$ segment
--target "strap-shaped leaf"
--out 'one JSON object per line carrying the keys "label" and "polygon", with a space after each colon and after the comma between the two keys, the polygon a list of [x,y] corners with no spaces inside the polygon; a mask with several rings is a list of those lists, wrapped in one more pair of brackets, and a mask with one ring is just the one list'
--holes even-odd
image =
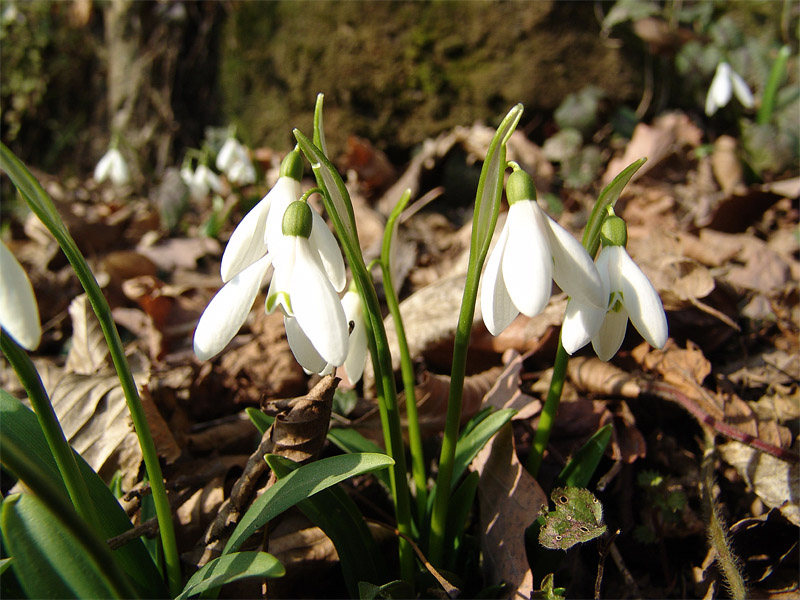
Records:
{"label": "strap-shaped leaf", "polygon": [[255,501],[244,515],[232,534],[222,554],[229,554],[236,551],[246,539],[267,522],[291,507],[314,494],[350,477],[386,468],[394,464],[393,460],[385,454],[359,454],[342,455],[328,458],[305,465],[278,481]]}
{"label": "strap-shaped leaf", "polygon": [[610,423],[601,428],[590,437],[565,466],[554,483],[554,487],[573,487],[586,488],[600,461],[611,438],[613,428]]}
{"label": "strap-shaped leaf", "polygon": [[241,579],[257,577],[264,578],[275,578],[282,577],[285,573],[285,568],[275,556],[265,552],[238,552],[222,556],[210,561],[195,573],[189,580],[180,595],[175,600],[183,600],[206,591]]}
{"label": "strap-shaped leaf", "polygon": [[[355,429],[332,427],[329,431],[327,435],[328,440],[345,452],[350,453],[366,452],[369,453],[383,453],[382,448],[375,443],[365,437]],[[388,472],[380,470],[374,473],[376,478],[388,487],[390,486]]]}

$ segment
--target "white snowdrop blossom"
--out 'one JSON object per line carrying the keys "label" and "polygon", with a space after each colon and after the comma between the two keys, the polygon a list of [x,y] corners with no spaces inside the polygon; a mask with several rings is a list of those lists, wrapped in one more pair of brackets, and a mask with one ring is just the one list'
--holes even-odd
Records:
{"label": "white snowdrop blossom", "polygon": [[279,249],[275,250],[274,272],[267,296],[266,309],[269,314],[280,306],[283,313],[288,342],[297,362],[309,372],[323,373],[343,364],[348,355],[348,323],[344,308],[338,296],[346,282],[344,264],[341,253],[334,237],[320,216],[304,202],[293,202],[285,212]]}
{"label": "white snowdrop blossom", "polygon": [[215,173],[205,164],[201,164],[193,171],[188,167],[181,169],[181,177],[189,189],[190,196],[194,200],[201,200],[207,197],[210,191],[220,194],[223,188],[219,176]]}
{"label": "white snowdrop blossom", "polygon": [[120,151],[116,148],[110,148],[98,162],[95,168],[93,178],[99,183],[103,182],[110,179],[113,184],[117,186],[122,186],[130,182],[130,174],[128,166]]}
{"label": "white snowdrop blossom", "polygon": [[41,337],[41,328],[37,303],[32,286],[23,268],[9,249],[0,241],[0,328],[25,349],[32,350],[38,347]]}
{"label": "white snowdrop blossom", "polygon": [[607,294],[594,263],[582,245],[567,231],[547,215],[538,205],[532,180],[523,170],[515,170],[509,177],[506,190],[510,207],[505,224],[488,259],[483,276],[481,295],[481,306],[484,323],[491,334],[498,335],[521,313],[531,317],[541,312],[549,301],[553,279],[568,295],[599,307],[605,306]]}
{"label": "white snowdrop blossom", "polygon": [[578,298],[571,298],[567,306],[561,336],[561,342],[568,354],[572,354],[591,341],[597,355],[601,360],[608,361],[616,354],[624,339],[629,319],[646,341],[655,348],[661,348],[665,345],[668,333],[666,317],[659,295],[647,277],[630,257],[623,245],[609,245],[603,247],[596,261],[598,270],[610,293],[607,308],[599,308]]}
{"label": "white snowdrop blossom", "polygon": [[711,116],[719,109],[727,105],[734,93],[741,104],[747,108],[751,108],[754,103],[753,95],[747,84],[742,77],[733,70],[727,62],[721,62],[717,68],[707,94],[705,106],[705,112],[707,116]]}
{"label": "white snowdrop blossom", "polygon": [[[271,246],[280,247],[279,241],[283,237],[280,226],[286,207],[301,196],[302,159],[298,152],[290,152],[282,163],[279,180],[273,188],[242,220],[233,232],[222,257],[221,276],[225,284],[210,302],[200,319],[194,335],[194,350],[200,360],[208,360],[223,350],[244,323],[276,254],[268,252]],[[273,228],[268,231],[268,218],[271,214]]]}
{"label": "white snowdrop blossom", "polygon": [[362,377],[367,357],[368,347],[367,330],[360,297],[358,293],[351,289],[346,292],[341,301],[343,306],[348,327],[352,324],[352,329],[349,335],[349,344],[347,356],[343,365],[351,384],[357,383]]}
{"label": "white snowdrop blossom", "polygon": [[227,176],[228,180],[237,185],[245,185],[254,183],[256,178],[255,169],[250,159],[246,148],[233,137],[228,137],[224,143],[217,156],[216,165],[219,171],[223,172]]}

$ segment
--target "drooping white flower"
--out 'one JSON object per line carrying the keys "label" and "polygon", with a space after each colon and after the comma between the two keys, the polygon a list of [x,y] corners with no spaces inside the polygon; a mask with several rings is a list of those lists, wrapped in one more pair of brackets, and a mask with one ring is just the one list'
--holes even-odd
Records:
{"label": "drooping white flower", "polygon": [[349,344],[348,353],[343,366],[351,383],[355,384],[361,379],[365,366],[368,348],[367,330],[360,297],[356,291],[348,290],[341,300],[345,313],[346,321],[353,324],[349,336]]}
{"label": "drooping white flower", "polygon": [[343,290],[345,283],[344,263],[335,239],[320,216],[304,202],[294,202],[287,208],[283,221],[283,233],[274,263],[274,273],[267,296],[266,311],[271,314],[279,305],[283,311],[288,341],[298,363],[310,372],[323,373],[330,366],[336,367],[343,364],[348,354],[348,324],[343,306],[337,293]]}
{"label": "drooping white flower", "polygon": [[193,171],[188,167],[181,168],[181,176],[184,182],[188,186],[191,198],[195,200],[200,200],[206,198],[211,190],[220,194],[223,188],[219,176],[215,173],[205,164],[201,164]]}
{"label": "drooping white flower", "polygon": [[531,317],[542,311],[549,301],[553,279],[566,294],[600,306],[605,306],[607,294],[594,263],[580,243],[567,231],[547,215],[538,205],[532,180],[523,170],[515,170],[508,179],[507,194],[510,206],[506,221],[498,240],[487,261],[482,281],[481,306],[485,326],[494,335],[498,335],[521,313]]}
{"label": "drooping white flower", "polygon": [[[668,333],[666,318],[662,303],[653,285],[628,254],[623,244],[604,246],[597,258],[597,268],[609,291],[608,307],[601,309],[578,298],[571,298],[568,303],[562,328],[561,341],[567,353],[572,354],[591,341],[597,355],[601,360],[608,361],[616,354],[624,339],[629,319],[640,334],[653,347],[662,348],[666,342]],[[623,221],[616,216],[610,218]]]}
{"label": "drooping white flower", "polygon": [[23,268],[9,249],[0,241],[0,328],[25,349],[32,350],[38,347],[41,337],[41,328],[37,303],[32,286]]}
{"label": "drooping white flower", "polygon": [[97,163],[94,172],[94,180],[100,183],[108,179],[116,186],[122,186],[130,182],[130,173],[126,162],[120,151],[115,146],[106,152]]}
{"label": "drooping white flower", "polygon": [[722,62],[718,65],[707,94],[705,106],[705,112],[708,116],[712,116],[718,109],[727,105],[734,93],[741,104],[747,108],[751,108],[754,103],[753,95],[747,84],[742,77],[733,70],[727,62]]}
{"label": "drooping white flower", "polygon": [[217,156],[216,165],[219,170],[224,173],[231,182],[237,185],[247,185],[255,182],[256,175],[254,167],[250,159],[246,148],[233,137],[228,137],[224,143]]}

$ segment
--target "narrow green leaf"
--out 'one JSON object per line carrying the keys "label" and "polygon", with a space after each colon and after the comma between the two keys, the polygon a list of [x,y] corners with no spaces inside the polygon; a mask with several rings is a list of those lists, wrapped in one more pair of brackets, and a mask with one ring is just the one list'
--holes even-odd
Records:
{"label": "narrow green leaf", "polygon": [[513,409],[503,409],[493,413],[483,420],[469,433],[457,442],[453,472],[453,486],[457,483],[459,479],[477,454],[490,439],[518,412]]}
{"label": "narrow green leaf", "polygon": [[[328,432],[327,439],[343,451],[347,453],[385,453],[380,446],[365,437],[355,429],[347,428],[331,427]],[[381,470],[374,473],[375,477],[389,488],[390,483],[388,473]]]}
{"label": "narrow green leaf", "polygon": [[12,566],[12,558],[8,557],[10,558],[6,558],[0,559],[0,575],[2,575],[8,568]]}
{"label": "narrow green leaf", "polygon": [[[67,492],[34,413],[6,391],[0,389],[0,421],[2,425],[2,441],[0,447],[8,441],[23,449],[28,459],[37,466],[61,493],[65,501],[70,501]],[[75,457],[97,511],[96,521],[102,535],[107,539],[120,534],[132,528],[130,521],[117,500],[99,476],[76,451]],[[112,553],[115,559],[130,577],[140,594],[146,597],[163,597],[167,595],[167,590],[141,539],[137,537]]]}
{"label": "narrow green leaf", "polygon": [[414,597],[413,588],[406,582],[402,580],[395,580],[379,586],[371,584],[367,582],[358,582],[360,600],[367,600],[401,598],[407,598]]}
{"label": "narrow green leaf", "polygon": [[458,556],[458,549],[464,534],[465,528],[470,511],[473,507],[480,476],[477,472],[470,472],[461,484],[456,489],[451,496],[446,529],[446,540],[452,540],[452,551],[448,553],[449,562],[448,569],[455,570],[456,560]]}
{"label": "narrow green leaf", "polygon": [[600,429],[579,449],[565,466],[554,483],[554,487],[573,487],[584,488],[588,486],[589,482],[599,463],[611,438],[613,428],[610,423]]}
{"label": "narrow green leaf", "polygon": [[[331,539],[337,551],[346,584],[352,597],[358,597],[357,582],[364,581],[376,583],[384,580],[383,574],[385,569],[380,552],[369,529],[354,502],[339,485],[324,490],[305,500],[300,501],[296,506]],[[279,480],[300,467],[298,463],[276,455],[267,455],[265,459]]]}
{"label": "narrow green leaf", "polygon": [[275,556],[265,552],[252,552],[248,551],[228,554],[209,561],[190,578],[183,590],[176,600],[182,600],[228,583],[247,578],[278,578],[285,575],[285,568]]}
{"label": "narrow green leaf", "polygon": [[0,511],[0,525],[7,548],[14,560],[12,568],[25,592],[30,598],[100,598],[119,597],[119,591],[112,588],[98,566],[87,555],[85,548],[77,537],[63,526],[36,496],[26,494],[11,496],[5,500]]}
{"label": "narrow green leaf", "polygon": [[323,110],[324,94],[318,93],[315,105],[314,120],[313,143],[326,155],[328,154],[324,131],[323,114]]}
{"label": "narrow green leaf", "polygon": [[771,68],[769,76],[766,83],[762,97],[762,101],[756,116],[756,123],[760,125],[765,125],[770,122],[774,109],[777,92],[780,85],[785,77],[787,64],[791,51],[789,45],[784,45],[780,50]]}
{"label": "narrow green leaf", "polygon": [[245,410],[251,421],[262,436],[275,420],[275,418],[266,414],[260,410],[253,407],[247,407]]}
{"label": "narrow green leaf", "polygon": [[226,544],[223,554],[228,554],[237,550],[246,539],[262,526],[290,507],[316,493],[350,477],[386,468],[394,464],[393,460],[385,454],[365,454],[359,453],[331,457],[305,465],[278,481],[254,502],[242,518]]}

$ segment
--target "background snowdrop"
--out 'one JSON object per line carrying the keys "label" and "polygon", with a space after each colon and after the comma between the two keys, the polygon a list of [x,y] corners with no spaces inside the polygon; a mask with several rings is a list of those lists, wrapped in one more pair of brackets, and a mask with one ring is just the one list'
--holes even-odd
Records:
{"label": "background snowdrop", "polygon": [[113,184],[117,186],[123,186],[130,182],[130,172],[127,163],[119,150],[115,146],[106,152],[98,162],[95,168],[93,177],[99,183],[103,182],[110,179]]}
{"label": "background snowdrop", "polygon": [[231,182],[237,185],[247,185],[255,182],[256,176],[255,169],[250,159],[246,148],[233,137],[228,137],[224,143],[217,156],[216,165],[219,170],[224,173]]}
{"label": "background snowdrop", "polygon": [[705,110],[707,116],[712,116],[718,109],[728,105],[733,93],[741,104],[747,108],[751,108],[755,102],[752,93],[747,84],[742,77],[733,70],[727,62],[721,62],[718,66],[706,97]]}

